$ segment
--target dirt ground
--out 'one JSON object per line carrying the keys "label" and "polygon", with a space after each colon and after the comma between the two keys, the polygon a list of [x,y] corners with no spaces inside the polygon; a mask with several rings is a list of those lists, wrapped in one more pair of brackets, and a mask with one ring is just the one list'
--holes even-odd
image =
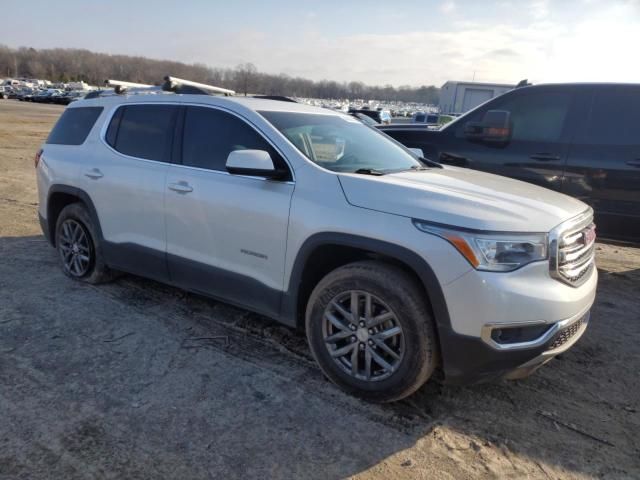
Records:
{"label": "dirt ground", "polygon": [[33,155],[63,108],[0,100],[0,479],[174,478],[179,479],[220,478],[418,478],[441,479],[492,478],[640,478],[640,249],[598,244],[600,286],[589,329],[577,345],[526,380],[459,388],[431,382],[411,398],[393,405],[371,405],[347,396],[324,379],[311,360],[303,335],[251,313],[130,275],[98,288],[68,280],[58,268],[55,251],[45,242],[37,224]]}

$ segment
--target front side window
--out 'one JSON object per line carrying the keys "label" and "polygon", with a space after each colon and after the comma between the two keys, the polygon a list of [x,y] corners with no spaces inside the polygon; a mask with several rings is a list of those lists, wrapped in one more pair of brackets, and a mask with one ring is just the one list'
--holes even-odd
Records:
{"label": "front side window", "polygon": [[331,115],[310,113],[263,111],[260,114],[272,124],[295,146],[310,160],[326,169],[338,172],[348,172],[355,173],[359,171],[370,170],[386,173],[422,168],[421,162],[407,150],[385,135],[347,115]]}
{"label": "front side window", "polygon": [[542,142],[557,142],[561,139],[570,107],[571,99],[571,93],[541,91],[521,93],[515,91],[486,106],[475,110],[459,119],[460,120],[450,124],[447,128],[457,128],[456,133],[457,137],[465,137],[464,129],[466,122],[482,122],[485,113],[489,110],[496,110],[509,111],[511,115],[512,132],[511,141]]}
{"label": "front side window", "polygon": [[79,107],[66,109],[63,113],[48,137],[46,143],[48,144],[71,145],[81,145],[86,139],[89,133],[103,109],[102,107]]}
{"label": "front side window", "polygon": [[170,162],[170,151],[172,142],[175,120],[178,110],[178,106],[166,105],[128,105],[120,108],[112,118],[111,123],[107,131],[106,140],[117,151],[133,157],[164,162]]}
{"label": "front side window", "polygon": [[286,163],[271,145],[252,127],[244,121],[234,115],[213,108],[201,107],[187,107],[185,115],[182,151],[182,161],[184,165],[219,171],[226,171],[226,162],[230,153],[235,150],[250,149],[263,150],[269,152],[276,169],[283,169],[288,170]]}

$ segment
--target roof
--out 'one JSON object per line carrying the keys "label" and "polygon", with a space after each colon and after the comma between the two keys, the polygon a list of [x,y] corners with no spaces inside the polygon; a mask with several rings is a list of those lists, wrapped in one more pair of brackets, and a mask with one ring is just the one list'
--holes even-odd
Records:
{"label": "roof", "polygon": [[444,83],[441,88],[444,88],[448,84],[464,85],[492,87],[513,88],[515,87],[515,84],[507,84],[497,83],[485,82],[463,81],[453,81],[449,80]]}
{"label": "roof", "polygon": [[221,106],[227,105],[232,109],[231,104],[248,109],[254,111],[275,111],[308,113],[330,115],[343,115],[343,112],[338,112],[324,108],[306,105],[299,103],[275,100],[238,96],[205,95],[197,94],[179,94],[155,91],[155,93],[132,93],[114,94],[82,100],[71,104],[70,108],[78,107],[86,105],[117,105],[131,103],[184,103],[207,104]]}

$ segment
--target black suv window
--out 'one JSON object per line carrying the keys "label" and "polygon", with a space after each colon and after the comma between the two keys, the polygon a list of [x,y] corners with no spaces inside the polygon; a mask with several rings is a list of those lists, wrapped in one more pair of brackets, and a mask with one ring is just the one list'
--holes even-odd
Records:
{"label": "black suv window", "polygon": [[182,155],[182,161],[184,165],[220,171],[226,171],[226,163],[229,153],[235,150],[246,149],[254,149],[268,151],[277,169],[288,169],[286,163],[270,144],[252,127],[244,121],[233,115],[216,109],[204,107],[187,107],[185,115]]}
{"label": "black suv window", "polygon": [[556,142],[560,140],[567,115],[569,111],[571,98],[570,93],[546,92],[531,92],[524,95],[516,95],[502,104],[497,109],[510,111],[513,128],[512,140],[546,142]]}
{"label": "black suv window", "polygon": [[640,88],[620,86],[596,92],[593,102],[591,113],[587,127],[579,139],[579,143],[595,145],[640,145]]}
{"label": "black suv window", "polygon": [[170,152],[175,121],[179,107],[170,105],[127,105],[120,108],[112,118],[106,137],[107,142],[117,151],[130,156],[146,159],[166,162],[170,162]]}
{"label": "black suv window", "polygon": [[79,107],[65,110],[54,127],[47,139],[47,144],[76,145],[81,145],[86,139],[89,133],[103,109],[102,107]]}

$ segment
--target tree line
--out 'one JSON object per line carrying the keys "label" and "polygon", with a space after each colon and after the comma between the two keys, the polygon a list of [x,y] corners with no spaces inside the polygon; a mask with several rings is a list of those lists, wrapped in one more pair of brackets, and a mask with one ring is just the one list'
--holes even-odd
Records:
{"label": "tree line", "polygon": [[151,59],[144,57],[98,53],[82,49],[67,49],[57,48],[37,50],[29,47],[11,48],[0,44],[0,76],[9,78],[24,77],[46,79],[57,82],[84,81],[93,85],[102,85],[105,79],[110,78],[140,83],[158,84],[165,74],[232,89],[239,93],[253,93],[329,99],[353,99],[413,102],[432,104],[437,104],[440,90],[433,86],[410,87],[406,86],[395,87],[390,85],[372,86],[357,81],[339,82],[328,80],[313,81],[305,78],[293,77],[283,73],[277,75],[261,72],[251,63],[240,64],[235,68],[217,68],[198,63],[190,64],[175,61]]}

